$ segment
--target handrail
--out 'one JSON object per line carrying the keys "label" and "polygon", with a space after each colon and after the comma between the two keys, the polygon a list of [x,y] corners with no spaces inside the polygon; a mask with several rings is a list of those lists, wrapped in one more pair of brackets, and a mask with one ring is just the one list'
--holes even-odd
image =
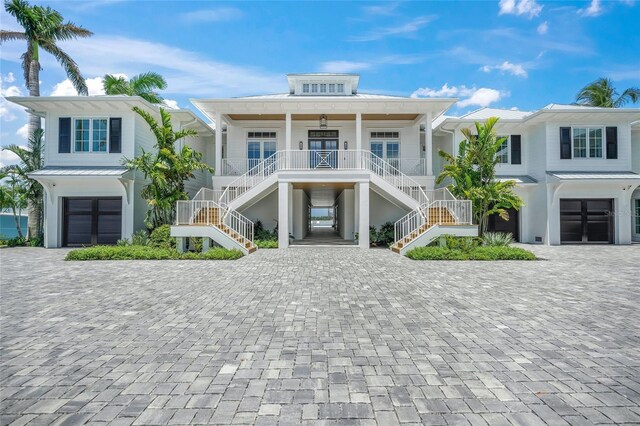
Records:
{"label": "handrail", "polygon": [[[254,238],[254,223],[250,220],[236,211],[231,209],[224,211],[217,202],[210,200],[194,200],[178,201],[176,208],[176,225],[199,225],[214,226],[219,228],[223,225],[246,240],[252,242]],[[222,220],[216,221],[212,221],[212,216],[210,213],[214,209],[218,209],[218,215],[212,215],[219,218],[224,213]]]}

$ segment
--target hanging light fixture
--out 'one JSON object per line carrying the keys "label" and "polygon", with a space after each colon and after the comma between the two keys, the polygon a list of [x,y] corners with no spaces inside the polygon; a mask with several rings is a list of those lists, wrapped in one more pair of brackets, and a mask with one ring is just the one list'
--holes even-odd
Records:
{"label": "hanging light fixture", "polygon": [[327,129],[328,125],[327,120],[328,122],[327,115],[323,114],[320,117],[319,121],[319,125],[320,129]]}

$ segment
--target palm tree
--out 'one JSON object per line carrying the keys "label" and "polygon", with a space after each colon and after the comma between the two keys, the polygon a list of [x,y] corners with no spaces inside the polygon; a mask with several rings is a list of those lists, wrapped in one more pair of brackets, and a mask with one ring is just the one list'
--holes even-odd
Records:
{"label": "palm tree", "polygon": [[107,95],[120,95],[139,96],[152,103],[157,104],[162,103],[163,99],[158,93],[154,92],[154,89],[162,90],[166,89],[167,85],[166,81],[160,74],[153,72],[146,72],[135,76],[127,81],[125,77],[119,76],[119,77],[109,74],[104,76],[103,86]]}
{"label": "palm tree", "polygon": [[0,208],[10,208],[14,219],[18,238],[22,240],[24,237],[21,225],[22,209],[27,206],[26,193],[23,182],[17,174],[10,170],[2,170],[0,173],[0,182],[3,182],[0,186]]}
{"label": "palm tree", "polygon": [[142,150],[140,155],[132,159],[124,158],[123,163],[130,170],[136,170],[142,173],[149,182],[146,186],[142,188],[141,195],[147,202],[150,208],[144,221],[149,228],[154,229],[165,224],[172,224],[175,217],[176,202],[180,200],[188,200],[188,195],[185,191],[184,181],[195,177],[194,171],[212,171],[211,167],[202,160],[203,154],[184,144],[180,149],[176,151],[176,141],[186,137],[196,136],[197,132],[193,129],[185,129],[174,131],[171,122],[171,115],[162,108],[159,108],[160,123],[149,113],[137,107],[132,109],[147,122],[156,139],[156,146],[157,152],[153,153]]}
{"label": "palm tree", "polygon": [[6,146],[2,149],[14,153],[20,160],[19,164],[7,166],[4,171],[11,173],[17,177],[22,183],[28,205],[28,214],[29,218],[28,233],[28,238],[41,238],[43,225],[43,200],[44,193],[42,185],[33,179],[29,178],[28,174],[42,168],[44,164],[44,142],[43,138],[44,132],[42,129],[37,129],[31,138],[29,138],[26,148],[14,144]]}
{"label": "palm tree", "polygon": [[461,130],[466,139],[460,143],[457,157],[440,149],[439,154],[447,163],[435,183],[441,183],[447,178],[451,179],[452,183],[449,187],[454,196],[470,200],[475,221],[479,226],[479,235],[487,231],[489,215],[497,214],[505,220],[509,220],[508,209],[513,208],[517,210],[523,205],[522,199],[513,192],[515,181],[496,181],[496,166],[498,162],[497,154],[506,138],[497,138],[494,129],[499,118],[491,117],[484,123],[475,123],[475,135],[469,128]]}
{"label": "palm tree", "polygon": [[[14,17],[23,28],[25,32],[0,30],[0,43],[13,40],[23,40],[27,42],[27,50],[22,56],[22,64],[26,87],[28,88],[30,96],[39,96],[40,49],[50,53],[60,63],[79,95],[87,95],[88,91],[85,81],[75,61],[57,45],[57,42],[83,37],[90,37],[93,33],[70,22],[63,22],[63,18],[60,13],[48,7],[38,6],[32,6],[25,0],[5,0],[5,10]],[[33,136],[35,131],[41,128],[40,118],[34,114],[30,114],[28,132],[29,136]]]}
{"label": "palm tree", "polygon": [[633,103],[637,102],[640,97],[640,89],[632,87],[627,89],[619,96],[611,80],[606,78],[600,78],[582,88],[576,97],[576,104],[588,106],[608,108],[618,108],[623,106],[630,101]]}

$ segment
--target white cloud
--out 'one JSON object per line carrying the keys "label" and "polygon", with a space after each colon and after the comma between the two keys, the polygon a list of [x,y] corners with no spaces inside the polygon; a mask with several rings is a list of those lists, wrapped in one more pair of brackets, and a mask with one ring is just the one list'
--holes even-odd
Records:
{"label": "white cloud", "polygon": [[499,101],[502,97],[502,93],[498,90],[487,88],[478,89],[468,98],[458,102],[457,105],[462,108],[468,106],[476,105],[481,107],[485,107],[495,102]]}
{"label": "white cloud", "polygon": [[[232,64],[213,60],[202,54],[161,43],[118,36],[95,36],[89,39],[81,39],[62,42],[61,46],[70,56],[74,58],[85,75],[102,76],[117,70],[131,76],[147,70],[153,70],[163,75],[168,82],[168,93],[178,93],[182,95],[195,95],[203,97],[225,97],[264,93],[282,92],[286,90],[286,82],[279,73],[269,73],[253,67]],[[10,62],[19,63],[22,52],[19,48],[10,51],[3,46],[0,57]],[[54,59],[47,55],[43,57],[43,67],[59,67]]]}
{"label": "white cloud", "polygon": [[399,5],[398,3],[389,3],[391,4],[383,5],[367,6],[363,8],[364,12],[370,15],[390,15],[396,10]]}
{"label": "white cloud", "polygon": [[391,36],[410,36],[417,32],[429,23],[434,20],[434,16],[422,16],[413,19],[413,20],[392,27],[380,28],[375,29],[369,33],[361,36],[354,36],[347,39],[350,41],[357,41],[362,42],[379,40]]}
{"label": "white cloud", "polygon": [[[74,87],[72,83],[69,79],[65,79],[54,86],[53,90],[49,96],[77,96],[78,94]],[[98,77],[85,79],[87,85],[88,91],[89,96],[99,95],[103,95],[105,94],[103,86],[103,77]]]}
{"label": "white cloud", "polygon": [[602,9],[600,0],[592,0],[590,4],[587,8],[577,10],[579,11],[577,12],[583,16],[594,17],[599,15],[602,13]]}
{"label": "white cloud", "polygon": [[348,73],[360,71],[365,70],[371,67],[371,64],[366,62],[340,61],[329,61],[321,64],[320,68],[322,72],[335,73]]}
{"label": "white cloud", "polygon": [[29,136],[28,131],[28,124],[25,124],[19,128],[18,129],[15,134],[24,139],[28,139]]}
{"label": "white cloud", "polygon": [[19,158],[15,153],[2,149],[5,148],[1,146],[2,150],[0,152],[0,167],[5,167],[9,165],[17,164],[19,162]]}
{"label": "white cloud", "polygon": [[536,0],[500,0],[499,5],[499,15],[507,14],[511,14],[519,16],[524,15],[530,19],[534,17],[539,15],[542,10],[543,6],[537,3]]}
{"label": "white cloud", "polygon": [[228,21],[238,19],[243,16],[243,12],[237,8],[229,7],[220,7],[220,8],[201,10],[194,11],[185,13],[180,16],[185,21],[194,23],[199,22],[217,22]]}
{"label": "white cloud", "polygon": [[164,102],[164,106],[171,109],[178,109],[180,108],[176,100],[168,99],[164,99],[163,104]]}
{"label": "white cloud", "polygon": [[7,122],[13,121],[20,117],[24,117],[26,114],[24,108],[6,100],[6,97],[18,96],[22,96],[22,92],[21,88],[15,85],[5,86],[5,81],[9,81],[11,74],[6,76],[0,75],[0,120]]}
{"label": "white cloud", "polygon": [[544,21],[544,22],[540,24],[537,28],[537,32],[542,35],[547,33],[549,28],[548,21]]}
{"label": "white cloud", "polygon": [[502,73],[506,73],[523,78],[527,78],[528,76],[527,72],[521,64],[514,64],[507,61],[502,62],[504,63],[493,66],[486,65],[482,67],[481,66],[481,70],[488,73],[494,70],[498,70]]}
{"label": "white cloud", "polygon": [[14,74],[11,72],[10,72],[4,77],[2,77],[3,81],[7,83],[12,83],[16,81]]}
{"label": "white cloud", "polygon": [[464,85],[458,86],[449,86],[447,82],[440,89],[420,88],[415,91],[411,94],[411,98],[422,98],[427,97],[431,98],[444,97],[458,97],[465,98],[456,104],[461,108],[474,105],[485,107],[499,100],[508,95],[508,93],[489,88],[469,88]]}

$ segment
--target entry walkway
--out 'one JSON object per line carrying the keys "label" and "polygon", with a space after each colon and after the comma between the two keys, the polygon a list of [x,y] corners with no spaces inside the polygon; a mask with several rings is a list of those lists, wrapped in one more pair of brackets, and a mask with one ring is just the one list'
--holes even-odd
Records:
{"label": "entry walkway", "polygon": [[318,227],[311,230],[303,240],[294,240],[291,245],[294,246],[301,246],[312,245],[321,246],[326,245],[357,246],[353,240],[346,240],[340,236],[336,230],[330,227]]}

